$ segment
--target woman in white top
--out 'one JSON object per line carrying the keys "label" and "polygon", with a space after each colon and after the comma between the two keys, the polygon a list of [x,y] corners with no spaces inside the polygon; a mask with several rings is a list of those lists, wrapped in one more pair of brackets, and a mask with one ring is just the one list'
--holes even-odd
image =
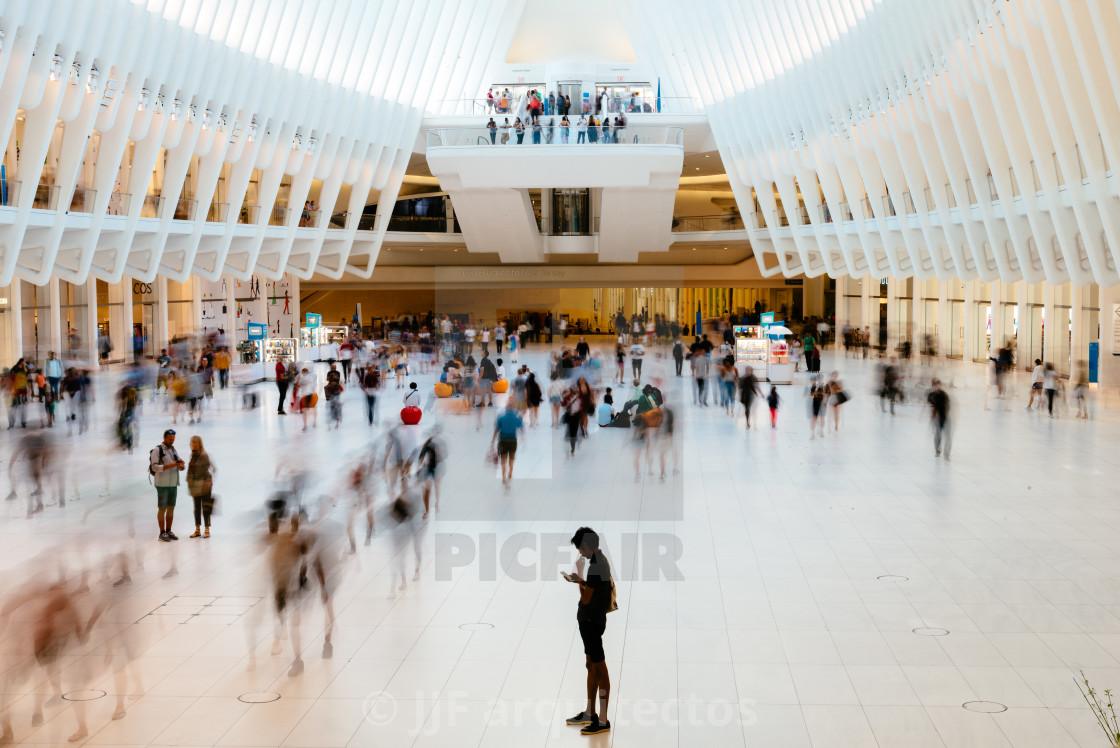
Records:
{"label": "woman in white top", "polygon": [[1045,364],[1044,373],[1044,389],[1046,394],[1048,414],[1052,419],[1053,413],[1054,400],[1059,386],[1058,376],[1057,372],[1049,362]]}
{"label": "woman in white top", "polygon": [[581,115],[576,124],[577,139],[577,143],[586,143],[587,122],[587,118]]}

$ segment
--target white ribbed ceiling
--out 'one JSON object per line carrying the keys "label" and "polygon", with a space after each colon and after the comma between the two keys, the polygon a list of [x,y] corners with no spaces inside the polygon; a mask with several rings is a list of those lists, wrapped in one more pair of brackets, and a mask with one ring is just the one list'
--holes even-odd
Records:
{"label": "white ribbed ceiling", "polygon": [[637,55],[658,72],[670,93],[701,98],[741,210],[753,216],[748,232],[764,273],[941,277],[1113,284],[1120,280],[1120,203],[1111,165],[1120,163],[1120,48],[1120,19],[1116,3],[1096,0],[700,0],[620,0]]}
{"label": "white ribbed ceiling", "polygon": [[[426,111],[484,89],[487,70],[506,52],[525,0],[170,0],[73,2],[69,0],[0,3],[0,143],[20,142],[6,160],[7,178],[22,185],[16,212],[0,214],[0,286],[18,276],[42,285],[53,275],[78,283],[92,276],[114,281],[126,274],[145,280],[160,274],[182,281],[193,272],[212,279],[225,271],[244,278],[253,273],[370,277],[388,222],[357,230],[368,196],[393,204]],[[316,197],[328,214],[315,231],[298,230],[300,211],[315,179],[321,184]],[[344,230],[327,233],[327,222],[338,199],[352,215]],[[224,218],[204,220],[213,196],[225,206]],[[72,195],[86,195],[77,205],[89,220],[68,218]],[[248,188],[255,217],[239,223]],[[193,221],[182,221],[185,200],[198,203]],[[61,147],[50,145],[55,132],[61,132]]]}

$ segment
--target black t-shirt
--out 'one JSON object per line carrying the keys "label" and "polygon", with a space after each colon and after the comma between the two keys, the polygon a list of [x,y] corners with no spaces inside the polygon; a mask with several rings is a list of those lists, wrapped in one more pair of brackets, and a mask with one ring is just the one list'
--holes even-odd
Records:
{"label": "black t-shirt", "polygon": [[577,612],[577,621],[594,621],[603,620],[610,609],[612,584],[609,564],[600,550],[595,552],[588,562],[586,569],[585,581],[592,587],[592,596],[588,603],[580,603]]}
{"label": "black t-shirt", "polygon": [[939,421],[944,422],[948,417],[950,406],[949,395],[943,390],[934,390],[929,393],[927,399],[933,411],[935,416]]}
{"label": "black t-shirt", "polygon": [[577,344],[576,348],[577,354],[581,358],[586,358],[589,353],[589,344],[583,341],[582,341]]}

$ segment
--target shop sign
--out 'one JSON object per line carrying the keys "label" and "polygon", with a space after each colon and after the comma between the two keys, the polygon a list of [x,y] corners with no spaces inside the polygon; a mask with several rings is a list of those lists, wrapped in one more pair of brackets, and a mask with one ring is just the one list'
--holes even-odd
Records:
{"label": "shop sign", "polygon": [[306,328],[317,328],[321,326],[322,318],[321,314],[306,313]]}
{"label": "shop sign", "polygon": [[267,337],[268,327],[265,323],[249,322],[247,324],[247,336],[249,340],[262,340]]}

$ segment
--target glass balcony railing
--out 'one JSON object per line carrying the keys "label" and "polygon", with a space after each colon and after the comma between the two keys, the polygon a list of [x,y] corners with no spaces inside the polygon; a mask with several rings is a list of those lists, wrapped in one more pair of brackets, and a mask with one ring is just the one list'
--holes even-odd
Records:
{"label": "glass balcony railing", "polygon": [[256,204],[246,204],[241,207],[237,223],[245,225],[256,225],[259,213],[260,206]]}
{"label": "glass balcony railing", "polygon": [[59,186],[51,184],[39,184],[37,186],[32,207],[35,209],[48,210],[56,210],[59,193]]}
{"label": "glass balcony railing", "polygon": [[225,222],[228,214],[229,204],[223,202],[221,203],[211,203],[207,212],[206,221],[209,222],[221,223]]}
{"label": "glass balcony railing", "polygon": [[277,206],[272,209],[269,221],[269,225],[274,226],[287,226],[290,209],[284,206]]}
{"label": "glass balcony railing", "polygon": [[357,230],[362,231],[374,231],[377,227],[377,215],[374,213],[363,213],[359,218]]}
{"label": "glass balcony railing", "polygon": [[696,216],[685,216],[673,217],[672,232],[699,232],[744,230],[745,226],[741,215],[729,213],[724,215]]}
{"label": "glass balcony railing", "polygon": [[350,216],[349,212],[343,212],[339,213],[331,214],[327,228],[339,230],[347,228]]}
{"label": "glass balcony railing", "polygon": [[319,228],[322,213],[322,210],[304,210],[301,214],[298,224],[299,227]]}
{"label": "glass balcony railing", "polygon": [[[573,97],[568,115],[590,114],[611,116],[621,113],[631,114],[656,113],[693,113],[699,110],[698,100],[693,97],[651,95],[593,97],[577,100]],[[503,103],[501,87],[494,90],[494,100],[483,98],[442,100],[433,107],[434,112],[447,115],[519,115],[526,110],[525,94],[528,86],[523,86],[510,93]],[[547,90],[541,102],[547,107]],[[541,117],[554,116],[551,112],[547,114],[542,111]],[[545,88],[538,85],[537,90]]]}
{"label": "glass balcony railing", "polygon": [[194,220],[197,207],[197,201],[189,199],[178,199],[173,215],[173,220],[180,220],[187,221]]}
{"label": "glass balcony railing", "polygon": [[389,219],[388,231],[413,232],[446,233],[448,220],[445,216],[404,216],[392,215]]}
{"label": "glass balcony railing", "polygon": [[146,194],[144,198],[141,210],[141,217],[150,218],[159,218],[163,201],[163,199],[160,195]]}
{"label": "glass balcony railing", "polygon": [[122,216],[128,214],[132,195],[130,193],[112,192],[106,210],[108,215],[113,215]]}
{"label": "glass balcony railing", "polygon": [[543,116],[540,128],[528,128],[520,132],[502,127],[492,130],[486,127],[428,129],[427,134],[427,147],[460,147],[493,146],[527,147],[539,145],[565,146],[576,145],[670,145],[683,147],[683,127],[636,126],[630,125],[619,128],[588,127],[581,132],[574,121],[566,129],[557,122],[556,126],[550,125]]}
{"label": "glass balcony railing", "polygon": [[69,212],[74,213],[92,213],[97,190],[86,188],[76,187],[70,201]]}
{"label": "glass balcony railing", "polygon": [[9,179],[0,180],[0,206],[9,207],[17,207],[20,192],[21,182]]}

